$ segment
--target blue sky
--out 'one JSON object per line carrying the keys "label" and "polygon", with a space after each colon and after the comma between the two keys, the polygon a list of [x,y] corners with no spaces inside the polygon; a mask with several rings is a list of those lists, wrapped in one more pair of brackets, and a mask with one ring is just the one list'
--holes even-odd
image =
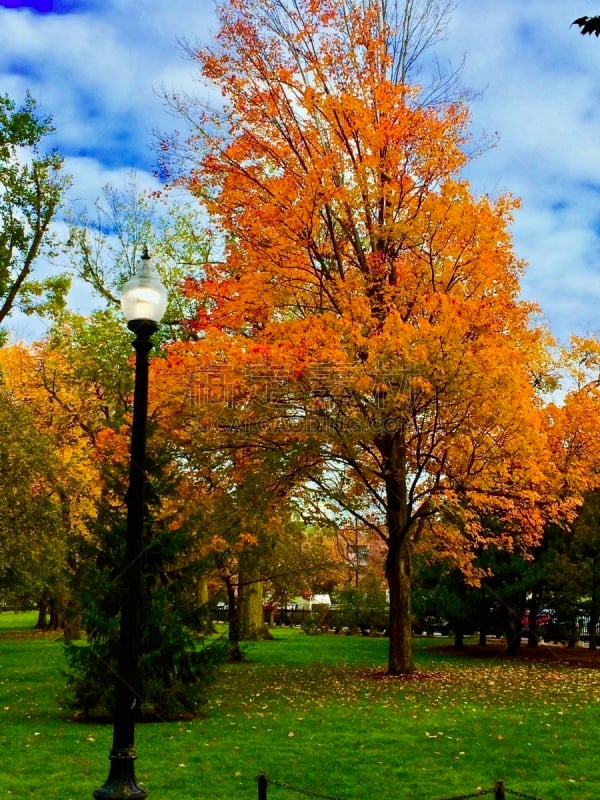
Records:
{"label": "blue sky", "polygon": [[[456,0],[446,37],[437,50],[441,64],[459,64],[464,55],[463,84],[478,94],[471,103],[474,137],[497,133],[497,143],[468,168],[474,193],[509,191],[523,200],[513,228],[516,253],[529,263],[522,285],[523,296],[539,304],[553,334],[564,342],[570,334],[600,331],[600,39],[582,36],[570,24],[574,17],[600,12],[585,0]],[[0,91],[19,101],[29,89],[45,112],[53,115],[57,132],[53,140],[67,158],[67,169],[75,178],[71,201],[92,206],[106,182],[121,187],[132,167],[141,186],[154,187],[153,130],[171,131],[179,126],[161,100],[161,89],[197,92],[195,69],[178,43],[183,39],[193,43],[206,41],[215,27],[212,0],[0,0]],[[16,335],[28,335],[27,324],[16,320]]]}

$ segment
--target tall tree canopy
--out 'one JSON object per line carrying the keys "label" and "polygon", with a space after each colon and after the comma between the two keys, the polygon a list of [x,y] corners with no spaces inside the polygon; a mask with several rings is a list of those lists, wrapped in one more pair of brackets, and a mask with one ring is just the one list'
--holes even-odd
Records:
{"label": "tall tree canopy", "polygon": [[266,431],[274,445],[285,448],[293,435],[320,456],[307,462],[306,479],[321,507],[352,513],[377,532],[387,547],[386,574],[390,592],[390,674],[412,670],[410,587],[412,551],[425,528],[432,529],[466,565],[469,552],[489,534],[480,519],[498,515],[495,538],[506,546],[536,542],[544,525],[543,504],[553,489],[553,477],[545,469],[545,439],[533,379],[544,363],[544,336],[529,325],[532,307],[518,299],[522,263],[513,254],[508,227],[516,202],[509,197],[475,199],[460,173],[468,160],[468,111],[461,102],[408,85],[409,74],[400,65],[410,59],[417,29],[435,31],[441,4],[371,0],[232,0],[221,4],[217,45],[194,53],[205,79],[220,88],[225,104],[216,110],[180,102],[195,130],[187,143],[165,142],[165,150],[194,164],[191,170],[178,176],[200,199],[227,236],[223,262],[206,266],[206,278],[187,285],[201,308],[191,324],[203,337],[196,345],[173,348],[175,368],[220,365],[228,370],[227,396],[215,397],[210,388],[196,394],[205,427],[224,410],[245,422],[236,429],[245,442],[263,446]]}

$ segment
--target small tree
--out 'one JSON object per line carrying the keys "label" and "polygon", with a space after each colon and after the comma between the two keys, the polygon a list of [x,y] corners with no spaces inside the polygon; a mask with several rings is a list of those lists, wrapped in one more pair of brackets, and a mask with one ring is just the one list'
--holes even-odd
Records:
{"label": "small tree", "polygon": [[[190,717],[199,713],[212,668],[220,657],[220,642],[208,648],[198,649],[198,635],[204,621],[199,609],[190,600],[191,577],[184,555],[189,549],[189,528],[176,524],[157,499],[172,496],[177,476],[168,452],[164,450],[148,459],[148,469],[151,480],[143,558],[144,592],[142,603],[140,642],[140,718],[171,719]],[[83,558],[76,591],[82,611],[82,622],[87,634],[87,644],[83,646],[66,643],[66,652],[70,670],[69,681],[74,707],[84,717],[111,718],[115,696],[114,687],[117,664],[119,629],[118,614],[121,607],[121,571],[124,557],[125,537],[123,472],[114,473],[114,454],[126,452],[119,435],[106,431],[98,437],[109,455],[105,462],[105,489],[96,520],[92,527],[93,537]]]}

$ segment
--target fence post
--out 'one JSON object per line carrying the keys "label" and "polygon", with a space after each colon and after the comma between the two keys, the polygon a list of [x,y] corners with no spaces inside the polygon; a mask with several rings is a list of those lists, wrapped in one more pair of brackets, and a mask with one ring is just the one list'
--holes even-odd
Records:
{"label": "fence post", "polygon": [[258,783],[258,800],[267,800],[267,777],[264,771],[261,771],[257,779]]}
{"label": "fence post", "polygon": [[504,782],[498,779],[495,784],[495,800],[505,800],[505,789]]}

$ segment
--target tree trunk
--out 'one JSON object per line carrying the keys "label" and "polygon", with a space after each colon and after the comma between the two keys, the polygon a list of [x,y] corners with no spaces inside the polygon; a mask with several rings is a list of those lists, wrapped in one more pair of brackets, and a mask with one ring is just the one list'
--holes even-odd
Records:
{"label": "tree trunk", "polygon": [[196,601],[199,612],[199,619],[198,624],[201,631],[206,634],[215,632],[211,612],[209,605],[209,587],[207,575],[201,574],[195,578],[194,586],[196,591]]}
{"label": "tree trunk", "polygon": [[228,602],[228,633],[229,651],[231,660],[236,662],[242,660],[242,653],[240,647],[240,635],[239,612],[235,589],[231,577],[225,578]]}
{"label": "tree trunk", "polygon": [[390,540],[386,560],[385,571],[388,584],[390,601],[388,634],[389,639],[388,675],[408,674],[414,670],[414,662],[412,648],[411,609],[411,554],[406,537],[400,542]]}
{"label": "tree trunk", "polygon": [[38,602],[38,618],[35,627],[36,629],[43,630],[46,628],[47,622],[47,601],[45,598],[41,598]]}
{"label": "tree trunk", "polygon": [[59,611],[59,607],[56,598],[51,598],[49,604],[49,620],[46,627],[46,630],[53,631],[59,630],[62,626],[62,620]]}
{"label": "tree trunk", "polygon": [[414,661],[412,648],[411,588],[412,548],[406,491],[406,451],[402,430],[397,431],[379,437],[377,444],[383,457],[383,470],[386,488],[387,516],[387,541],[388,549],[385,564],[385,571],[389,592],[389,621],[388,630],[389,642],[388,675],[400,675],[412,672],[414,668]]}
{"label": "tree trunk", "polygon": [[81,638],[80,616],[75,605],[68,600],[65,605],[63,618],[64,628],[64,637],[65,641],[74,641]]}
{"label": "tree trunk", "polygon": [[272,637],[264,621],[263,604],[263,582],[257,581],[244,583],[242,574],[240,572],[239,603],[240,629],[240,641],[255,641],[261,639],[271,639]]}
{"label": "tree trunk", "polygon": [[506,622],[505,629],[505,634],[507,645],[507,651],[510,656],[515,656],[520,652],[521,638],[521,628],[520,621],[516,622],[513,620]]}
{"label": "tree trunk", "polygon": [[271,639],[272,637],[264,621],[263,604],[263,582],[259,579],[260,573],[258,564],[260,555],[255,548],[246,547],[240,554],[239,564],[238,603],[240,634],[240,641],[255,641],[261,639]]}
{"label": "tree trunk", "polygon": [[592,600],[590,606],[589,633],[589,650],[597,650],[597,634],[596,634],[598,623],[600,619],[600,591],[595,585],[592,590]]}

